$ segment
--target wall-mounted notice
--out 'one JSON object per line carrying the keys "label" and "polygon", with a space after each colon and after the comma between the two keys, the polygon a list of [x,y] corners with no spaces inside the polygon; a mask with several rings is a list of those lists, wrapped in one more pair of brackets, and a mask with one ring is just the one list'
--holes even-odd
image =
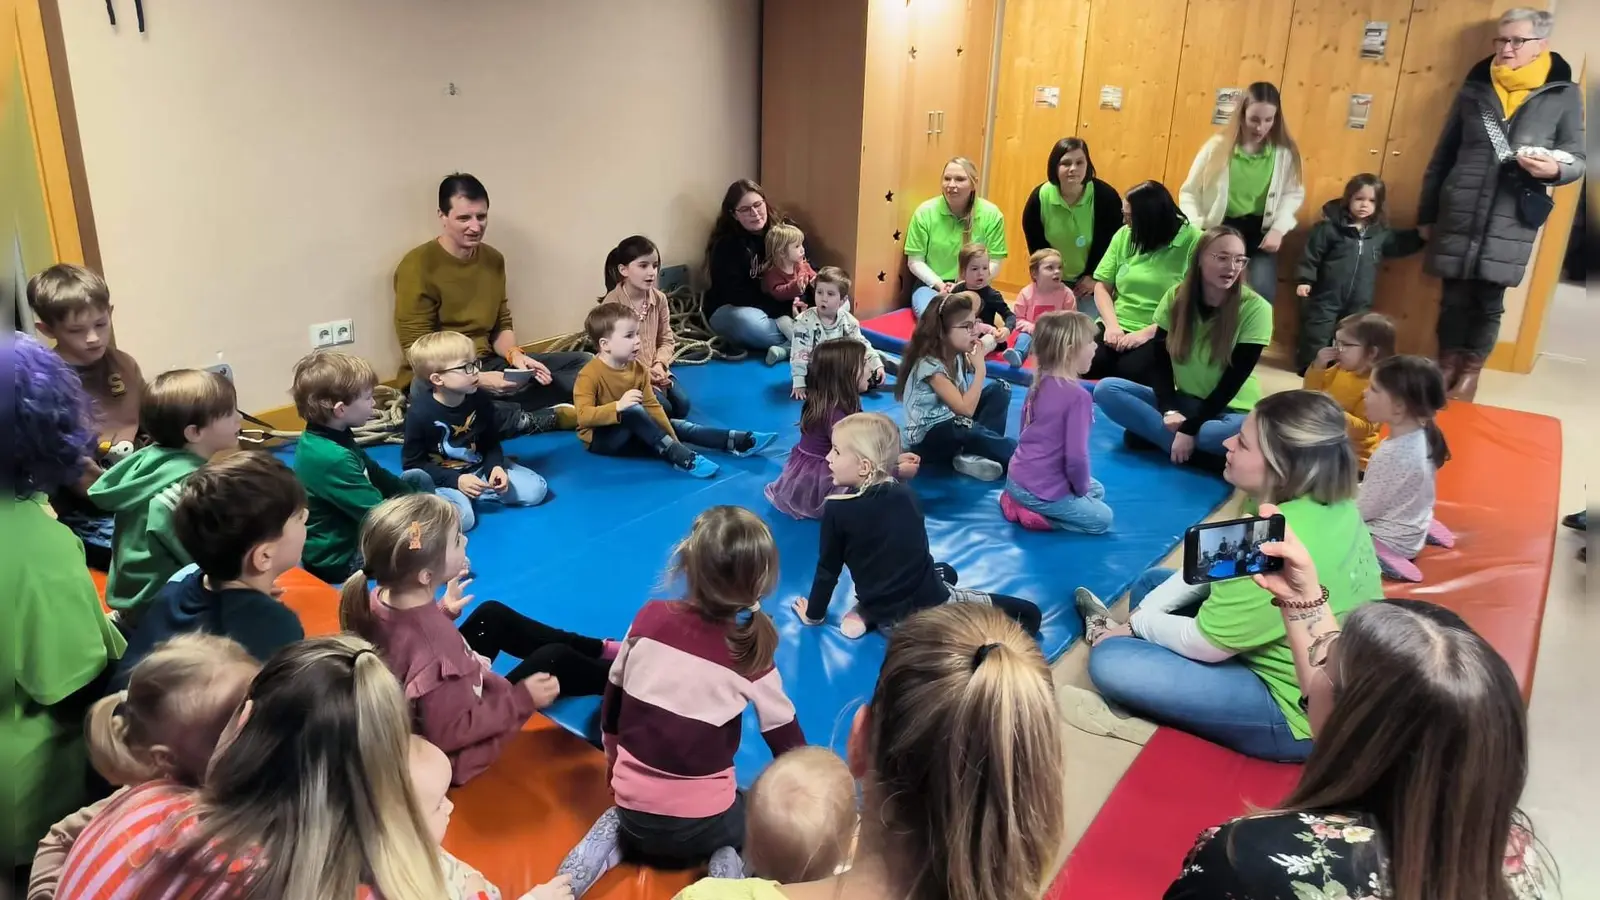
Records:
{"label": "wall-mounted notice", "polygon": [[1229,122],[1236,109],[1238,103],[1243,94],[1243,90],[1236,88],[1218,88],[1216,92],[1213,114],[1211,120],[1213,125],[1223,125]]}
{"label": "wall-mounted notice", "polygon": [[1123,90],[1121,86],[1105,85],[1100,88],[1099,99],[1099,108],[1108,110],[1121,111],[1123,104]]}
{"label": "wall-mounted notice", "polygon": [[1389,29],[1389,23],[1380,21],[1368,21],[1365,25],[1364,34],[1360,54],[1361,59],[1376,60],[1385,59]]}
{"label": "wall-mounted notice", "polygon": [[1056,108],[1059,106],[1060,90],[1058,86],[1035,86],[1033,104],[1037,108]]}
{"label": "wall-mounted notice", "polygon": [[1349,97],[1347,127],[1353,130],[1365,130],[1370,116],[1373,95],[1367,94],[1351,93]]}

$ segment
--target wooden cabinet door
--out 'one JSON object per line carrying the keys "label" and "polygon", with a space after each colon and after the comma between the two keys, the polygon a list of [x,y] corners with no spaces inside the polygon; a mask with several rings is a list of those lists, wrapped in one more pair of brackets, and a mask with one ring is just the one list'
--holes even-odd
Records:
{"label": "wooden cabinet door", "polygon": [[901,173],[901,190],[908,204],[905,209],[907,219],[916,205],[940,193],[942,168],[952,154],[942,145],[939,132],[939,118],[942,110],[946,121],[959,95],[957,49],[962,48],[960,19],[954,8],[965,4],[942,0],[911,0],[908,6],[910,14],[910,43],[906,55],[908,96],[903,113],[905,144]]}
{"label": "wooden cabinet door", "polygon": [[[1177,75],[1187,0],[1092,0],[1084,62],[1077,134],[1090,143],[1099,177],[1123,191],[1142,180],[1163,178],[1173,113],[1173,88]],[[1111,95],[1102,106],[1102,93],[1105,88],[1120,89],[1120,110]]]}
{"label": "wooden cabinet door", "polygon": [[947,158],[962,156],[972,160],[981,173],[984,167],[988,130],[988,105],[990,96],[997,0],[959,0],[945,4],[949,11],[942,18],[941,27],[947,31],[950,40],[940,42],[940,50],[947,54],[940,64],[950,70],[943,87],[950,92],[936,106],[936,137],[942,154]]}
{"label": "wooden cabinet door", "polygon": [[908,50],[913,43],[911,10],[900,0],[872,0],[868,3],[866,30],[867,57],[863,93],[861,157],[854,271],[854,311],[863,318],[893,309],[901,293],[901,274],[904,270],[903,233],[913,206],[908,206],[902,183],[906,142],[923,140],[926,118],[907,113],[912,107]]}

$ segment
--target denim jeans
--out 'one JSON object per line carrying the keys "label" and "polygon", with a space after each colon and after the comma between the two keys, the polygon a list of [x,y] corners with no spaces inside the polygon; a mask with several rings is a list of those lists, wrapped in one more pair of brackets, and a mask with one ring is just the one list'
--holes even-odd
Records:
{"label": "denim jeans", "polygon": [[1245,275],[1246,283],[1270,304],[1274,301],[1277,286],[1278,270],[1277,254],[1273,253],[1265,253],[1258,250],[1250,256]]}
{"label": "denim jeans", "polygon": [[[1170,451],[1174,433],[1166,429],[1161,411],[1157,409],[1156,394],[1152,388],[1119,378],[1106,378],[1099,382],[1094,391],[1095,402],[1113,422],[1166,451]],[[1224,441],[1240,432],[1247,413],[1229,409],[1217,418],[1203,423],[1195,437],[1195,446],[1198,451],[1220,456],[1225,454]],[[1186,415],[1196,415],[1202,400],[1179,393],[1175,402],[1178,411]]]}
{"label": "denim jeans", "polygon": [[913,290],[911,297],[911,306],[916,317],[920,318],[923,312],[938,294],[936,289],[925,285],[921,285]]}
{"label": "denim jeans", "polygon": [[[504,465],[509,484],[503,493],[486,488],[476,499],[470,497],[455,487],[439,487],[434,492],[455,505],[460,513],[462,532],[470,531],[476,524],[476,504],[482,502],[492,502],[507,506],[532,506],[541,503],[548,496],[548,484],[544,478],[531,470],[511,462]],[[472,473],[487,479],[487,472],[480,470]],[[409,481],[414,477],[409,471],[401,476]]]}
{"label": "denim jeans", "polygon": [[691,405],[689,397],[677,379],[673,378],[669,382],[666,388],[654,387],[653,389],[658,401],[663,407],[670,419],[682,419],[687,416]]}
{"label": "denim jeans", "polygon": [[[642,406],[633,406],[621,412],[618,425],[597,427],[593,431],[589,448],[591,452],[613,456],[664,455],[673,437],[657,423]],[[729,431],[679,419],[669,419],[678,442],[698,447],[724,451],[728,449]]]}
{"label": "denim jeans", "polygon": [[997,380],[989,380],[982,389],[971,425],[963,425],[952,419],[939,423],[928,430],[919,444],[909,450],[920,455],[924,462],[949,463],[956,455],[967,454],[994,460],[1007,467],[1016,447],[1016,440],[1005,436],[1010,397],[1010,384]]}
{"label": "denim jeans", "polygon": [[1005,489],[1020,505],[1044,516],[1056,530],[1070,531],[1098,535],[1109,531],[1113,520],[1113,511],[1104,501],[1105,492],[1102,484],[1091,477],[1088,494],[1082,496],[1068,495],[1053,501],[1042,500],[1008,478]]}
{"label": "denim jeans", "polygon": [[764,350],[780,344],[786,344],[787,340],[778,327],[777,321],[759,309],[752,307],[725,305],[715,310],[709,317],[708,323],[713,331],[737,345],[750,350]]}

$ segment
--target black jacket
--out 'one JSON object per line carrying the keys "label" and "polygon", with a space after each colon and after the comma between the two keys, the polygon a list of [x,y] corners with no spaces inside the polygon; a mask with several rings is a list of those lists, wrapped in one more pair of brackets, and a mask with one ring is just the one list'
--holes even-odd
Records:
{"label": "black jacket", "polygon": [[[1109,184],[1097,178],[1091,182],[1094,193],[1094,209],[1093,234],[1090,242],[1084,275],[1092,275],[1108,248],[1113,236],[1123,224],[1121,195]],[[1026,201],[1022,215],[1022,224],[1029,255],[1050,246],[1046,240],[1040,208],[1039,187],[1036,187]],[[1063,273],[1064,278],[1070,273]]]}
{"label": "black jacket", "polygon": [[1424,243],[1416,229],[1392,229],[1382,223],[1372,222],[1363,233],[1352,224],[1339,199],[1324,204],[1323,218],[1311,231],[1297,270],[1297,283],[1312,285],[1311,303],[1338,308],[1346,315],[1371,308],[1379,266],[1383,258],[1396,258],[1419,252]]}
{"label": "black jacket", "polygon": [[[740,232],[720,238],[711,248],[708,263],[709,285],[703,301],[703,312],[708,318],[717,309],[726,305],[757,308],[772,319],[793,315],[792,303],[774,298],[762,290],[762,268],[766,255],[766,228],[759,233]],[[817,270],[821,268],[811,257],[807,246],[805,256]],[[810,287],[804,300],[810,303]]]}

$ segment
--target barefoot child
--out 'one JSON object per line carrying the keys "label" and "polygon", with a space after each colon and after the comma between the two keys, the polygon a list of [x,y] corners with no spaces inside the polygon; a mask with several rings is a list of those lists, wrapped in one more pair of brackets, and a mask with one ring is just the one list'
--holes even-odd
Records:
{"label": "barefoot child", "polygon": [[1372,420],[1366,409],[1365,394],[1375,365],[1395,354],[1396,332],[1392,321],[1383,315],[1371,312],[1352,314],[1339,322],[1333,346],[1320,349],[1304,374],[1304,389],[1325,392],[1334,398],[1345,411],[1350,441],[1364,470],[1381,437],[1381,423]]}
{"label": "barefoot child", "polygon": [[970,241],[962,247],[958,256],[962,277],[952,288],[950,293],[971,292],[979,298],[979,306],[976,311],[977,331],[984,346],[985,355],[1006,344],[1015,329],[1017,320],[1001,293],[991,285],[993,269],[986,245]]}
{"label": "barefoot child", "polygon": [[807,883],[831,876],[849,864],[858,823],[855,781],[845,761],[827,747],[809,746],[793,749],[776,758],[762,773],[749,790],[744,854],[747,868],[754,877],[785,884]]}
{"label": "barefoot child", "polygon": [[862,334],[859,323],[848,309],[852,281],[841,268],[829,266],[822,269],[816,276],[814,283],[814,304],[796,317],[790,353],[791,370],[793,379],[792,398],[806,400],[806,380],[812,354],[822,342],[837,339],[858,341],[865,349],[869,366],[867,387],[863,391],[882,384],[885,376],[883,359]]}
{"label": "barefoot child", "polygon": [[1052,248],[1044,248],[1031,255],[1029,263],[1031,281],[1018,293],[1016,301],[1016,329],[1018,333],[1013,347],[1004,353],[1007,362],[1020,368],[1027,358],[1034,339],[1032,334],[1034,325],[1041,316],[1051,311],[1077,310],[1077,297],[1062,279],[1062,261],[1060,253]]}
{"label": "barefoot child", "polygon": [[648,368],[652,389],[670,419],[681,419],[687,416],[690,406],[688,395],[670,372],[676,353],[676,339],[671,325],[669,303],[665,294],[657,288],[660,266],[660,252],[651,240],[640,234],[623,239],[606,257],[604,282],[608,291],[598,302],[619,302],[633,311],[639,323],[640,345],[637,358]]}
{"label": "barefoot child", "polygon": [[[930,554],[924,517],[913,490],[892,478],[900,448],[899,433],[889,417],[872,412],[850,415],[834,426],[828,461],[835,483],[850,492],[832,495],[824,506],[818,564],[809,597],[795,598],[792,607],[805,625],[823,625],[841,571],[848,566],[855,585],[856,607],[841,618],[840,632],[849,638],[860,638],[866,630],[891,625],[917,611],[948,602],[984,603],[1000,608],[1030,632],[1038,632],[1041,614],[1037,606],[1027,600],[955,587],[956,571],[946,564],[936,564]],[[937,298],[922,321],[936,318]]]}
{"label": "barefoot child", "polygon": [[978,296],[968,293],[937,295],[918,319],[901,364],[895,396],[903,401],[905,413],[904,437],[907,448],[924,460],[951,465],[956,471],[982,481],[1001,480],[1017,444],[1005,435],[1010,395],[1010,384],[998,380],[987,382],[983,350],[975,334]]}
{"label": "barefoot child", "polygon": [[1375,422],[1389,427],[1389,435],[1374,451],[1358,491],[1358,507],[1372,537],[1380,567],[1388,578],[1414,582],[1423,580],[1421,570],[1412,562],[1431,538],[1444,545],[1453,544],[1453,537],[1434,521],[1435,473],[1450,457],[1447,442],[1433,418],[1447,401],[1442,375],[1432,361],[1416,356],[1395,356],[1376,365],[1366,392],[1366,408]]}
{"label": "barefoot child", "polygon": [[[769,227],[766,238],[766,258],[763,268],[762,291],[776,300],[790,303],[793,315],[780,317],[775,321],[783,337],[792,339],[795,319],[807,308],[806,293],[817,275],[805,257],[804,234],[797,226],[781,221]],[[765,361],[770,366],[789,357],[789,347],[779,343],[768,350]]]}

